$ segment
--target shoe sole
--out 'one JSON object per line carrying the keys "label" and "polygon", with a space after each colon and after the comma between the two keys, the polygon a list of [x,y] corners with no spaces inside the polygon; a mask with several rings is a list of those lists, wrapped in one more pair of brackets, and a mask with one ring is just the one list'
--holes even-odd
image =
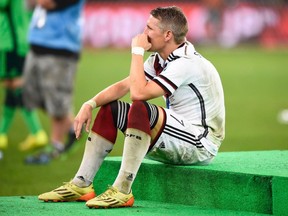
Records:
{"label": "shoe sole", "polygon": [[71,200],[56,200],[44,199],[46,200],[42,199],[38,199],[45,202],[55,202],[53,203],[61,202],[75,202],[73,201],[78,202],[87,202],[84,200],[80,200],[76,199],[75,201],[75,199]]}
{"label": "shoe sole", "polygon": [[68,200],[64,200],[50,199],[38,199],[45,202],[74,202],[72,201],[81,202],[85,202],[89,201],[89,200],[94,198],[96,196],[95,192],[91,192],[91,193],[86,194],[80,197],[80,198]]}
{"label": "shoe sole", "polygon": [[125,208],[132,207],[134,203],[134,197],[131,197],[133,198],[129,198],[131,199],[129,200],[124,204],[120,206],[101,206],[97,205],[91,206],[85,205],[90,209],[102,209],[117,208]]}

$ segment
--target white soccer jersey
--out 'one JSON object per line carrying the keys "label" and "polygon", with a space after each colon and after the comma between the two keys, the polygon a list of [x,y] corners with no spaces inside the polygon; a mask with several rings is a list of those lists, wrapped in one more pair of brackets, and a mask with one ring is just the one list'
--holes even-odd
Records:
{"label": "white soccer jersey", "polygon": [[224,138],[225,132],[225,116],[224,95],[221,81],[218,73],[214,66],[207,60],[205,58],[195,51],[194,47],[190,42],[186,42],[170,54],[165,62],[157,53],[152,54],[145,62],[144,67],[146,77],[148,80],[156,82],[166,93],[165,97],[167,108],[182,116],[194,125],[199,126],[202,132],[201,136],[205,136],[219,146]]}

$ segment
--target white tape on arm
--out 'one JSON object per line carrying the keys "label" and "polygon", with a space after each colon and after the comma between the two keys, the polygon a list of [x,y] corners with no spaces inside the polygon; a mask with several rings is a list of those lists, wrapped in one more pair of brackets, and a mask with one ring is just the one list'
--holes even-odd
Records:
{"label": "white tape on arm", "polygon": [[91,99],[91,100],[86,101],[84,104],[86,104],[92,107],[92,109],[94,109],[98,106],[97,105],[95,101]]}
{"label": "white tape on arm", "polygon": [[144,52],[145,52],[144,48],[140,47],[132,47],[131,53],[133,54],[140,55],[144,56]]}

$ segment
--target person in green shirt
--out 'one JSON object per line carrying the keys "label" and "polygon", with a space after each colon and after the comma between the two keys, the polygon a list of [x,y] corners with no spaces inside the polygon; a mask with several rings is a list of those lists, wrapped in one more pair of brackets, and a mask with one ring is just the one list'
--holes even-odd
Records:
{"label": "person in green shirt", "polygon": [[19,108],[29,129],[30,133],[24,141],[19,144],[19,149],[23,151],[30,150],[37,147],[44,147],[48,142],[48,138],[45,131],[43,130],[36,111],[26,109],[23,104],[22,95],[22,73],[25,61],[25,57],[29,47],[27,39],[27,35],[28,27],[31,15],[31,11],[29,11],[25,1],[21,0],[0,0],[0,80],[5,92],[0,122],[0,150],[8,147],[8,138],[7,134],[12,122],[16,109]]}

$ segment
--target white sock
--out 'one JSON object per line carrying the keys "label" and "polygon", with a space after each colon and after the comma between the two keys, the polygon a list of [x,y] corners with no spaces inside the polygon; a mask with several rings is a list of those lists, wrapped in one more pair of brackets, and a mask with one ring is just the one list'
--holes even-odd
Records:
{"label": "white sock", "polygon": [[88,136],[87,141],[86,139],[85,149],[81,164],[78,171],[72,181],[75,184],[80,187],[86,187],[90,185],[93,181],[96,174],[105,158],[111,151],[114,145],[111,142],[96,134],[91,131]]}
{"label": "white sock", "polygon": [[137,173],[144,158],[148,150],[151,141],[151,137],[146,133],[137,129],[128,128],[126,132],[126,137],[124,143],[124,147],[122,160],[120,170],[116,179],[113,186],[118,188],[121,193],[129,194],[133,183]]}

